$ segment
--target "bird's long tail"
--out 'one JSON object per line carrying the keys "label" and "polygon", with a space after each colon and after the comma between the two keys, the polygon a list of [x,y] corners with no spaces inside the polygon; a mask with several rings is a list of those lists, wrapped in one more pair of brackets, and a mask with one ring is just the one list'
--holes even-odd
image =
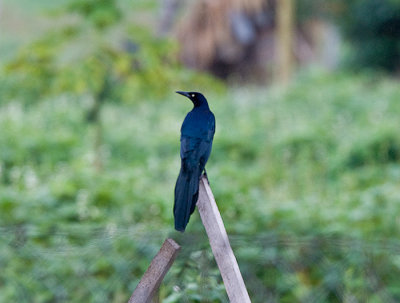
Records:
{"label": "bird's long tail", "polygon": [[176,183],[175,190],[174,214],[175,222],[175,229],[179,231],[184,231],[189,220],[190,216],[194,211],[196,203],[198,198],[199,190],[200,167],[196,167],[196,168],[188,172],[181,169]]}

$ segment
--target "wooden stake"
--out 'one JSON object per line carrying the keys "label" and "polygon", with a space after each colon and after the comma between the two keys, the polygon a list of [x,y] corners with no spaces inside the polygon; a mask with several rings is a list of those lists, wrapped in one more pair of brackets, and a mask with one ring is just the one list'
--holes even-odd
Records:
{"label": "wooden stake", "polygon": [[277,18],[276,41],[276,50],[277,62],[276,79],[279,83],[284,85],[288,84],[292,74],[293,70],[293,42],[294,34],[293,36],[294,26],[294,0],[278,0],[277,3]]}
{"label": "wooden stake", "polygon": [[128,302],[129,303],[149,303],[158,290],[159,287],[165,275],[168,271],[175,259],[180,250],[180,246],[173,240],[169,238],[165,240],[159,252],[153,259],[149,267],[134,291]]}
{"label": "wooden stake", "polygon": [[199,197],[197,205],[203,224],[206,230],[215,259],[220,271],[229,299],[231,303],[246,303],[251,302],[245,285],[238,266],[237,261],[232,250],[222,219],[207,179],[203,176],[200,181],[199,192]]}

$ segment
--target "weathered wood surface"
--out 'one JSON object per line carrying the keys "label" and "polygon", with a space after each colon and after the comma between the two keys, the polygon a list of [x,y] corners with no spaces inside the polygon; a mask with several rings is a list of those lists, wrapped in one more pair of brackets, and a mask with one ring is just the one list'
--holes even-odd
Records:
{"label": "weathered wood surface", "polygon": [[229,299],[231,303],[246,303],[251,302],[234,254],[231,247],[222,219],[207,179],[203,176],[200,182],[199,193],[199,197],[197,205],[203,224],[206,230],[215,259],[220,271]]}
{"label": "weathered wood surface", "polygon": [[180,246],[173,240],[169,238],[165,240],[159,252],[153,259],[149,267],[134,291],[128,302],[129,303],[149,303],[157,292],[160,285],[165,275],[168,271],[175,259],[180,250]]}
{"label": "weathered wood surface", "polygon": [[276,36],[277,40],[276,47],[277,63],[276,80],[281,84],[285,85],[289,83],[293,70],[294,61],[293,54],[293,44],[295,26],[294,25],[294,6],[295,0],[278,0],[277,3],[277,23]]}

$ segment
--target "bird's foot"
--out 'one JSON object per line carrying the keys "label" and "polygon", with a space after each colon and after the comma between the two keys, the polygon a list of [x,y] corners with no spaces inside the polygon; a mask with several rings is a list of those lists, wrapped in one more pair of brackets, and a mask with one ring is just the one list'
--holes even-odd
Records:
{"label": "bird's foot", "polygon": [[204,173],[203,174],[207,181],[209,185],[210,185],[210,184],[206,170],[204,168]]}

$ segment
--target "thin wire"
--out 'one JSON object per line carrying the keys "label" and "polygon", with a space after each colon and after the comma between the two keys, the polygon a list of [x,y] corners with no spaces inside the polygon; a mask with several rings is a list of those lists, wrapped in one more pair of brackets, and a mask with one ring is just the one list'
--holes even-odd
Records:
{"label": "thin wire", "polygon": [[[361,290],[377,296],[384,302],[396,302],[379,273],[379,263],[374,262],[377,256],[391,258],[400,256],[400,241],[396,239],[380,239],[368,240],[340,237],[332,235],[302,236],[292,236],[270,234],[252,236],[236,235],[229,236],[233,249],[246,247],[257,248],[262,252],[266,249],[275,249],[276,253],[272,256],[260,254],[260,257],[249,259],[249,283],[262,291],[267,296],[279,303],[279,293],[273,294],[251,270],[259,265],[275,267],[279,272],[285,275],[287,285],[297,285],[296,273],[302,268],[312,267],[313,263],[318,262],[320,272],[325,275],[343,275],[347,268],[353,265],[354,258],[362,259],[360,269],[367,282],[368,289]],[[36,263],[40,275],[47,276],[56,270],[54,262],[74,260],[83,260],[86,271],[90,269],[97,257],[110,256],[125,266],[133,268],[136,262],[133,254],[130,260],[125,259],[125,255],[115,254],[113,247],[120,241],[132,240],[144,252],[156,253],[163,239],[168,233],[164,231],[147,231],[142,229],[121,227],[100,227],[86,228],[74,227],[66,229],[47,230],[31,226],[0,226],[0,233],[0,264],[11,258],[26,260]],[[205,237],[194,234],[186,234],[181,240],[185,245],[177,261],[183,268],[183,276],[189,271],[196,273],[200,276],[200,286],[197,290],[200,295],[206,298],[209,290],[208,279],[217,279],[221,282],[220,277],[215,276],[215,264]],[[329,288],[323,281],[312,287],[303,302],[323,302],[330,292],[340,301],[345,301],[345,292],[339,278],[339,284]],[[31,302],[30,291],[26,290],[26,285],[35,285],[38,272],[33,276],[25,276],[22,284],[17,274],[12,272],[6,281],[15,288],[18,302]],[[107,283],[101,285],[89,280],[89,293],[94,297],[112,291],[121,279],[128,280],[132,272],[127,271],[122,274],[114,271],[107,279]],[[68,294],[68,282],[60,280],[50,282],[44,278],[42,286],[52,292],[54,283],[65,290],[59,295],[60,302],[71,299],[72,294]],[[181,302],[191,302],[191,296],[185,285],[185,281],[180,281]],[[41,239],[51,240],[48,247],[41,246],[36,242]],[[166,281],[171,286],[178,274],[173,272]],[[196,252],[201,252],[201,266],[196,265]],[[100,303],[106,299],[96,297]],[[152,255],[145,257],[151,260]]]}

